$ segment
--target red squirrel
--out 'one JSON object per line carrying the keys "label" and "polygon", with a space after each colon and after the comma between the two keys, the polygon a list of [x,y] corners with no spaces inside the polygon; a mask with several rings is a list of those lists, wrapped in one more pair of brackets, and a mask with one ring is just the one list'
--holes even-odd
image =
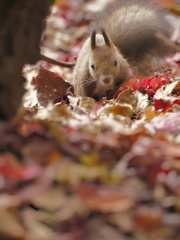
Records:
{"label": "red squirrel", "polygon": [[[111,99],[120,86],[131,78],[134,73],[138,72],[148,75],[151,69],[150,64],[153,57],[163,55],[163,51],[164,43],[158,36],[159,33],[168,38],[170,33],[170,26],[166,18],[166,11],[161,8],[155,0],[112,0],[100,11],[96,13],[90,25],[90,35],[84,43],[75,63],[68,63],[60,62],[50,59],[56,64],[66,67],[74,67],[73,74],[73,83],[76,96],[87,96],[92,97],[98,100],[104,97],[108,99]],[[48,58],[43,60],[48,60]]]}
{"label": "red squirrel", "polygon": [[149,64],[154,54],[161,54],[163,44],[159,37],[155,34],[160,33],[168,37],[169,35],[169,26],[166,17],[166,13],[155,1],[145,0],[118,0],[116,1],[112,1],[101,11],[97,13],[91,24],[91,33],[85,42],[79,54],[74,68],[73,77],[73,81],[76,95],[92,97],[96,99],[100,99],[103,97],[110,99],[122,84],[129,80],[134,72],[145,73],[149,72]]}

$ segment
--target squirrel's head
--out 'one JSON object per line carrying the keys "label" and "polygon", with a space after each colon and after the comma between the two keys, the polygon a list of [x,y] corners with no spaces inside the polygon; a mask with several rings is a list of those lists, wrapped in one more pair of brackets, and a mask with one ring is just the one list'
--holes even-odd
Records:
{"label": "squirrel's head", "polygon": [[[127,78],[128,77],[123,75],[127,75],[128,70],[124,72],[124,70],[128,68],[128,64],[119,51],[108,36],[107,35],[104,29],[100,29],[102,34],[96,34],[96,31],[93,31],[91,35],[90,42],[91,47],[90,51],[89,68],[90,75],[94,78],[93,79],[97,80],[96,88],[101,91],[100,95],[105,96],[107,92],[112,90],[119,85],[120,86],[122,81],[123,82],[124,82],[123,78]],[[122,78],[121,75],[121,68],[122,70]]]}

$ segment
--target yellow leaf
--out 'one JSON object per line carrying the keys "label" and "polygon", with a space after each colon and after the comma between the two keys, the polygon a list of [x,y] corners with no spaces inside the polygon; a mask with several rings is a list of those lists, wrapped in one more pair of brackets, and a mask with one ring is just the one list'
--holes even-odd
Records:
{"label": "yellow leaf", "polygon": [[86,154],[88,153],[81,153],[79,157],[80,161],[86,165],[89,166],[93,166],[98,164],[99,160],[99,154],[95,153],[97,152],[94,152],[90,153]]}

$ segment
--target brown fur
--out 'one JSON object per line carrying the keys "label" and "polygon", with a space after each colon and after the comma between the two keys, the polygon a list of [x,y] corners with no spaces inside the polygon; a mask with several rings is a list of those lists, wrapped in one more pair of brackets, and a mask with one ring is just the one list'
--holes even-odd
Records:
{"label": "brown fur", "polygon": [[122,84],[129,79],[132,69],[141,69],[144,62],[149,63],[149,61],[154,54],[161,54],[161,48],[162,42],[156,37],[155,33],[160,32],[167,36],[168,36],[168,24],[165,19],[165,12],[156,4],[149,0],[116,0],[118,1],[110,2],[101,12],[97,13],[91,24],[92,34],[86,41],[79,54],[75,68],[73,78],[76,94],[82,96],[87,96],[99,98],[106,97],[111,98],[114,93],[118,88]]}
{"label": "brown fur", "polygon": [[161,42],[155,35],[156,32],[160,32],[167,36],[169,35],[168,28],[168,23],[165,19],[165,12],[155,1],[145,0],[118,0],[108,4],[105,9],[98,13],[92,23],[91,28],[104,27],[108,36],[109,36],[114,44],[120,49],[122,53],[128,61],[133,62],[141,61],[147,54],[154,54],[154,52],[160,51]]}

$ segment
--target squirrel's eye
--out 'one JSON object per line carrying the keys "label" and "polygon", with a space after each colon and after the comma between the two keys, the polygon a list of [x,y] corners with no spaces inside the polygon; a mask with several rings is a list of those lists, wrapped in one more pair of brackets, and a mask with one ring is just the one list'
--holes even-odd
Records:
{"label": "squirrel's eye", "polygon": [[117,66],[117,62],[118,61],[114,60],[114,66]]}
{"label": "squirrel's eye", "polygon": [[94,69],[95,69],[95,68],[94,64],[91,64],[91,68]]}

